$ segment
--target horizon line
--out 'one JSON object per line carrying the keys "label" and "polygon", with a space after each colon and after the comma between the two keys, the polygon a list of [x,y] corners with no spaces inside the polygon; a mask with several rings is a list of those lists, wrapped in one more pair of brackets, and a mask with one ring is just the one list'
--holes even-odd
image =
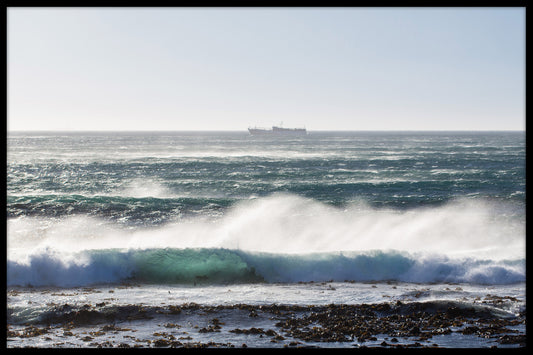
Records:
{"label": "horizon line", "polygon": [[[79,130],[73,129],[42,129],[44,130],[36,129],[17,129],[15,130],[6,130],[6,133],[31,132],[49,133],[54,132],[74,132],[78,133],[91,132],[168,132],[248,132],[247,128],[243,130],[231,129],[216,129],[212,130],[198,129],[191,129],[149,130],[136,129],[130,130],[121,130],[105,129],[101,130],[95,129],[83,129]],[[362,130],[350,129],[321,129],[311,130],[307,129],[308,132],[525,132],[527,129],[388,129],[390,130],[382,129],[366,129]]]}

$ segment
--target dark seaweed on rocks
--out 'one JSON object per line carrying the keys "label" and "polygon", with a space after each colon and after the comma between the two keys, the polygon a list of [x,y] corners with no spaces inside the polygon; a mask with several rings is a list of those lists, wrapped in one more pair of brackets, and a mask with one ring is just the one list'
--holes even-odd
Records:
{"label": "dark seaweed on rocks", "polygon": [[[62,324],[66,329],[64,335],[72,335],[71,330],[79,326],[104,324],[98,332],[127,330],[116,326],[114,322],[149,319],[160,317],[173,322],[164,324],[166,328],[179,327],[180,317],[199,314],[214,315],[205,327],[198,328],[199,333],[221,332],[224,321],[223,314],[228,315],[228,311],[240,312],[242,316],[253,313],[255,318],[266,317],[277,320],[275,326],[277,330],[252,327],[245,329],[235,328],[227,331],[236,334],[244,334],[248,336],[269,336],[274,343],[288,339],[296,346],[311,342],[356,342],[362,345],[367,342],[377,342],[379,337],[388,336],[390,340],[381,342],[381,347],[420,347],[422,342],[427,341],[434,336],[455,333],[490,338],[497,344],[503,345],[516,344],[525,347],[525,335],[515,328],[526,324],[524,314],[516,316],[504,312],[488,305],[474,305],[451,301],[428,301],[430,302],[364,304],[354,305],[339,304],[321,305],[253,305],[243,304],[210,306],[193,303],[174,305],[145,307],[140,305],[125,305],[107,306],[100,304],[94,306],[87,304],[79,306],[67,305],[57,306],[35,321],[49,328],[51,324]],[[28,325],[23,332],[8,332],[8,337],[38,336],[46,331],[32,325]],[[167,337],[153,341],[153,347],[185,347],[186,345]],[[399,337],[404,339],[402,343],[397,342]],[[410,345],[404,342],[409,339]]]}
{"label": "dark seaweed on rocks", "polygon": [[[516,317],[490,306],[472,305],[449,301],[430,302],[365,304],[355,305],[333,304],[324,306],[270,305],[255,306],[246,304],[207,306],[193,303],[155,307],[145,307],[137,305],[102,307],[87,305],[77,306],[67,305],[57,306],[42,316],[37,323],[48,324],[68,324],[73,327],[80,325],[110,323],[127,320],[150,319],[160,315],[174,316],[184,311],[188,314],[199,312],[207,314],[229,309],[243,311],[255,314],[264,313],[273,314],[279,320],[275,325],[287,336],[306,341],[319,342],[375,341],[378,334],[386,334],[392,337],[416,337],[421,340],[426,340],[435,335],[450,334],[453,328],[464,334],[474,334],[480,336],[497,337],[502,345],[524,340],[514,335],[516,331],[508,328],[525,322],[525,317]],[[223,323],[217,318],[208,326],[200,329],[199,332],[219,332]],[[238,328],[231,331],[235,333],[254,334],[265,334],[264,329],[252,327],[244,330]],[[270,335],[282,335],[271,330]]]}

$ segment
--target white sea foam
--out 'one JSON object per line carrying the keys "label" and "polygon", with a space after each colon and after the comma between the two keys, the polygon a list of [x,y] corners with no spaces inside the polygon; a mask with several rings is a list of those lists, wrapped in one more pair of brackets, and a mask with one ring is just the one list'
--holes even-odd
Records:
{"label": "white sea foam", "polygon": [[173,198],[177,196],[170,189],[166,187],[162,184],[155,181],[148,180],[144,179],[135,179],[128,182],[124,187],[120,189],[115,193],[108,193],[108,195],[114,195],[118,194],[120,196],[139,198],[147,197],[162,198]]}

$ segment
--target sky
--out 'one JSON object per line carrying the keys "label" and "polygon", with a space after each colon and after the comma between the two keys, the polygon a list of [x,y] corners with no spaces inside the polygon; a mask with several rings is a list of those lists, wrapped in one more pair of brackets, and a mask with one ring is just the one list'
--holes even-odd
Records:
{"label": "sky", "polygon": [[476,8],[89,8],[26,8],[7,8],[7,131],[26,130],[172,130],[246,130],[249,126],[268,127],[281,124],[285,127],[306,127],[308,131],[317,130],[525,130],[525,7]]}

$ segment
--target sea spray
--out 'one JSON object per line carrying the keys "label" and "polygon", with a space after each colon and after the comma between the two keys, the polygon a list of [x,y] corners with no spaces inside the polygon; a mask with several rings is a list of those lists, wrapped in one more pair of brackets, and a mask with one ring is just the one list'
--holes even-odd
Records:
{"label": "sea spray", "polygon": [[367,204],[360,202],[341,208],[293,195],[279,194],[271,196],[240,202],[221,217],[193,217],[155,227],[131,229],[111,222],[84,216],[56,219],[22,218],[8,220],[8,259],[20,258],[36,249],[49,248],[66,251],[79,251],[87,249],[132,248],[223,248],[262,252],[303,254],[317,252],[380,250],[396,250],[410,252],[430,252],[453,256],[494,259],[495,260],[521,258],[525,257],[524,220],[508,218],[495,209],[494,202],[482,200],[457,200],[442,206],[403,210],[371,207]]}
{"label": "sea spray", "polygon": [[396,249],[411,252],[417,251],[434,252],[450,255],[497,258],[521,257],[525,255],[524,242],[524,220],[501,217],[494,207],[494,202],[480,199],[474,201],[459,199],[439,207],[427,207],[404,210],[372,207],[364,202],[353,203],[340,208],[297,196],[284,194],[278,194],[269,197],[243,202],[227,214],[227,218],[221,219],[222,231],[226,236],[224,247],[236,247],[240,249],[270,252],[299,253]]}

